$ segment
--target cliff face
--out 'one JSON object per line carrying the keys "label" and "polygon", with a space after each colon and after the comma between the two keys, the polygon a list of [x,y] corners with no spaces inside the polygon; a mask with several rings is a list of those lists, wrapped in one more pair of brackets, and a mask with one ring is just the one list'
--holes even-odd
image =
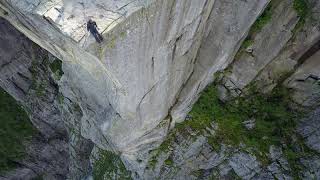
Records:
{"label": "cliff face", "polygon": [[[70,159],[69,178],[78,179],[90,174],[89,153],[93,162],[99,155],[100,149],[112,151],[120,156],[127,169],[133,172],[135,178],[150,178],[155,175],[161,176],[160,166],[156,171],[147,170],[151,156],[150,151],[159,146],[176,123],[183,122],[202,91],[210,83],[216,80],[220,99],[226,102],[240,96],[246,96],[254,86],[260,92],[269,93],[277,86],[282,85],[290,89],[291,106],[299,109],[310,110],[318,107],[320,102],[319,82],[319,45],[320,35],[318,11],[320,7],[319,1],[307,1],[308,6],[313,8],[307,11],[296,5],[297,1],[257,0],[250,1],[218,0],[193,0],[105,1],[94,0],[90,1],[26,1],[2,0],[0,4],[0,15],[26,36],[53,55],[42,61],[41,53],[48,57],[48,52],[38,47],[40,52],[29,52],[28,46],[33,46],[31,41],[24,40],[28,45],[12,44],[12,48],[2,47],[1,57],[2,68],[0,85],[26,107],[33,123],[46,138],[61,136],[67,140],[60,142],[69,148]],[[243,178],[251,178],[258,172],[255,157],[237,152],[231,148],[227,148],[222,151],[233,151],[230,162],[235,173]],[[91,35],[86,32],[86,23],[89,18],[96,20],[105,40],[101,43],[96,43]],[[312,148],[319,152],[317,135],[302,132]],[[243,158],[251,161],[253,171],[243,172],[238,161]],[[199,135],[193,148],[206,150],[206,138]],[[47,65],[58,66],[61,59],[63,69],[51,70]],[[3,41],[17,42],[18,33],[6,37],[14,37]],[[184,171],[179,171],[178,177],[189,176],[187,166]],[[200,168],[206,170],[214,168],[210,159],[206,167]],[[206,153],[208,157],[213,155],[213,151]],[[15,59],[15,54],[23,54]],[[7,49],[13,50],[7,54]],[[219,161],[225,161],[224,156]],[[4,27],[10,26],[4,23]]]}
{"label": "cliff face", "polygon": [[[28,149],[26,160],[21,161],[22,167],[9,174],[7,178],[32,178],[38,175],[35,172],[41,173],[47,171],[48,177],[56,177],[60,175],[65,176],[68,170],[64,164],[68,162],[68,157],[67,142],[65,138],[66,134],[66,130],[64,126],[57,106],[53,103],[58,93],[58,87],[50,75],[50,71],[47,69],[49,61],[48,53],[36,45],[19,32],[6,21],[1,18],[0,20],[1,26],[0,30],[2,35],[0,39],[1,43],[1,87],[11,94],[14,98],[22,104],[30,116],[30,118],[39,131],[41,135],[36,135]],[[51,157],[55,155],[60,154],[55,160]],[[53,167],[50,171],[48,167]]]}
{"label": "cliff face", "polygon": [[292,98],[294,102],[307,108],[317,107],[319,104],[319,92],[317,86],[313,81],[317,81],[319,75],[318,64],[313,59],[317,59],[319,48],[319,18],[316,14],[319,5],[319,1],[308,1],[310,9],[306,9],[302,12],[297,11],[294,6],[295,1],[279,2],[274,1],[271,6],[269,22],[257,32],[252,32],[247,40],[247,47],[243,47],[242,51],[239,52],[234,61],[223,76],[221,90],[223,93],[226,89],[229,96],[237,96],[244,93],[249,86],[253,84],[258,88],[265,92],[270,92],[279,82],[289,78],[282,84],[293,91]]}
{"label": "cliff face", "polygon": [[[70,130],[69,125],[63,122],[68,122],[72,118],[78,119],[80,114],[71,101],[63,103],[62,97],[59,93],[59,87],[57,83],[62,74],[60,61],[49,53],[31,41],[17,30],[5,20],[1,18],[0,21],[1,26],[0,30],[2,35],[0,39],[1,49],[1,79],[0,83],[2,88],[8,92],[23,106],[33,124],[40,131],[27,143],[26,156],[17,162],[18,168],[4,176],[5,179],[32,179],[41,176],[46,179],[66,179],[70,171],[71,177],[84,176],[88,173],[89,155],[85,156],[85,153],[90,153],[92,149],[92,143],[78,136],[74,137],[75,135]],[[68,111],[62,110],[64,106]],[[75,165],[78,160],[82,162]],[[2,121],[7,121],[3,118]]]}

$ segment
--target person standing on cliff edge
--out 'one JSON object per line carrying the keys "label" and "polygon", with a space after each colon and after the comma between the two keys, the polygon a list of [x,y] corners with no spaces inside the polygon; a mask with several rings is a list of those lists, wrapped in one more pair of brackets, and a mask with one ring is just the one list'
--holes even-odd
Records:
{"label": "person standing on cliff edge", "polygon": [[94,37],[98,43],[100,43],[104,40],[103,39],[102,35],[98,32],[97,27],[98,29],[96,22],[90,19],[89,20],[87,23],[87,29]]}

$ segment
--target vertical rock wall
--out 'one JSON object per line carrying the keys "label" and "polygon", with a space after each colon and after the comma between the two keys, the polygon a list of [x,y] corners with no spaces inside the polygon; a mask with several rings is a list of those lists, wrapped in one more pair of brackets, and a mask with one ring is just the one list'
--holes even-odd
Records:
{"label": "vertical rock wall", "polygon": [[[203,89],[218,76],[221,83],[219,89],[224,99],[241,95],[252,83],[267,92],[273,89],[282,78],[293,75],[283,84],[293,90],[292,97],[296,103],[313,107],[319,105],[318,80],[319,82],[318,65],[319,19],[316,15],[319,8],[319,2],[309,0],[313,7],[311,14],[316,21],[305,20],[303,28],[296,30],[301,20],[293,5],[294,0],[284,1],[271,1],[272,11],[270,19],[259,31],[252,34],[250,28],[264,11],[270,2],[269,0],[236,1],[232,0],[177,0],[135,1],[124,6],[125,1],[113,2],[107,10],[98,1],[94,1],[90,7],[84,9],[98,12],[90,12],[106,30],[103,35],[105,39],[101,44],[95,43],[91,35],[85,35],[85,19],[73,16],[79,15],[77,10],[67,10],[78,2],[58,3],[60,8],[49,8],[47,12],[41,11],[49,7],[48,2],[34,3],[25,0],[21,2],[2,0],[0,4],[0,14],[19,30],[35,42],[62,60],[62,69],[64,73],[61,78],[56,79],[40,69],[40,74],[35,79],[25,67],[32,67],[31,61],[16,60],[12,63],[4,62],[4,66],[11,67],[1,72],[1,86],[5,87],[15,98],[27,104],[30,108],[32,118],[38,128],[46,127],[43,122],[48,124],[48,129],[41,130],[48,136],[68,132],[71,160],[70,176],[78,178],[89,172],[88,152],[92,147],[91,140],[97,148],[113,151],[120,155],[127,168],[137,173],[142,178],[149,156],[148,151],[159,145],[175,123],[182,122]],[[46,86],[44,92],[31,89],[29,98],[25,95],[30,89],[32,80],[41,83],[35,87]],[[115,16],[100,16],[112,11],[117,14],[124,13],[113,21],[102,21]],[[242,42],[247,43],[248,35],[252,41],[249,47],[243,47]],[[36,68],[45,66],[47,62],[35,64]],[[84,6],[91,3],[87,1],[79,5]],[[29,99],[44,94],[33,101]],[[225,73],[217,73],[226,69]],[[2,47],[3,51],[8,47]],[[81,148],[84,144],[87,148]],[[70,22],[70,27],[66,26]]]}
{"label": "vertical rock wall", "polygon": [[19,162],[20,166],[16,169],[3,176],[7,179],[31,179],[41,175],[45,178],[65,179],[68,172],[68,166],[69,162],[67,144],[67,132],[62,120],[58,105],[59,104],[55,103],[58,93],[58,87],[52,75],[52,72],[49,67],[49,63],[55,59],[49,55],[47,51],[43,50],[18,31],[5,20],[0,17],[0,63],[1,67],[0,72],[0,86],[14,97],[18,102],[22,104],[35,127],[39,130],[40,134],[36,134],[31,141],[26,150],[26,157]]}
{"label": "vertical rock wall", "polygon": [[206,36],[204,37],[200,48],[198,54],[192,74],[181,93],[177,105],[173,108],[172,115],[177,122],[183,121],[186,114],[191,109],[192,105],[197,99],[199,94],[209,83],[213,81],[215,73],[224,69],[231,63],[241,44],[246,37],[251,26],[259,15],[263,12],[264,8],[268,5],[269,1],[265,0],[258,0],[249,2],[243,1],[221,1],[217,0],[215,3],[207,24],[206,31]]}
{"label": "vertical rock wall", "polygon": [[[292,93],[291,97],[293,102],[308,109],[317,107],[319,102],[317,82],[318,76],[317,74],[318,70],[313,71],[307,66],[312,66],[317,69],[317,64],[314,59],[313,65],[310,65],[312,57],[317,60],[316,55],[319,50],[319,15],[318,17],[319,2],[315,1],[307,1],[307,9],[304,9],[304,16],[300,15],[294,5],[294,1],[272,1],[271,17],[259,32],[255,32],[250,35],[252,39],[251,44],[247,47],[242,48],[230,66],[224,72],[220,80],[221,86],[220,85],[221,99],[226,99],[244,94],[246,94],[251,87],[255,87],[260,91],[267,93],[281,83],[290,89]],[[300,80],[297,74],[300,71]]]}
{"label": "vertical rock wall", "polygon": [[43,49],[31,41],[25,36],[19,32],[5,20],[1,18],[0,21],[0,42],[1,46],[0,51],[0,62],[1,66],[0,73],[0,86],[8,92],[22,105],[28,114],[34,126],[39,130],[39,134],[35,135],[27,146],[26,151],[26,157],[18,162],[20,165],[15,169],[2,176],[6,179],[32,179],[37,177],[41,177],[45,179],[65,179],[69,177],[72,179],[79,179],[87,175],[89,170],[89,156],[93,146],[92,142],[82,138],[78,128],[65,123],[73,119],[80,120],[82,115],[76,105],[61,95],[57,82],[63,73],[59,67],[59,60]]}

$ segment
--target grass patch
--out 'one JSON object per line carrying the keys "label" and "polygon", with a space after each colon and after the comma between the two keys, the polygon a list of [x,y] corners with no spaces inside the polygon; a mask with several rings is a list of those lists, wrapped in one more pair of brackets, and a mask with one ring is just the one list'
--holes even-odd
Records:
{"label": "grass patch", "polygon": [[57,79],[60,80],[60,79],[63,75],[64,74],[62,70],[62,61],[58,59],[55,59],[49,66],[51,70],[54,74]]}
{"label": "grass patch", "polygon": [[315,155],[316,155],[320,154],[315,151],[308,148],[304,143],[302,138],[301,137],[297,137],[297,139],[295,142],[291,142],[288,146],[290,146],[284,150],[284,154],[288,161],[291,169],[292,169],[293,177],[296,179],[301,179],[299,175],[301,175],[299,173],[304,171],[304,166],[300,163],[300,159],[303,158],[311,158]]}
{"label": "grass patch", "polygon": [[125,31],[123,31],[119,34],[121,38],[122,39],[126,38],[127,34],[127,32]]}
{"label": "grass patch", "polygon": [[280,1],[278,0],[271,0],[271,1],[266,8],[263,13],[259,16],[251,27],[247,37],[242,44],[238,52],[235,57],[237,59],[239,59],[240,56],[244,51],[246,49],[254,43],[254,37],[271,21],[272,17],[273,11],[276,7]]}
{"label": "grass patch", "polygon": [[301,19],[305,19],[308,14],[308,8],[309,10],[307,2],[304,0],[294,0],[293,6],[296,11],[298,14],[298,15]]}
{"label": "grass patch", "polygon": [[110,49],[114,49],[116,46],[116,42],[117,38],[114,36],[112,36],[109,41],[107,45],[108,48]]}
{"label": "grass patch", "polygon": [[170,158],[169,158],[164,161],[165,165],[170,166],[172,166],[174,163],[172,159]]}
{"label": "grass patch", "polygon": [[35,84],[35,89],[37,97],[43,97],[45,95],[46,91],[46,85],[47,87],[46,82],[43,82]]}
{"label": "grass patch", "polygon": [[[263,160],[268,157],[264,156],[269,152],[270,145],[279,145],[283,142],[290,143],[292,133],[294,133],[296,118],[300,116],[300,114],[288,108],[288,91],[282,88],[278,88],[268,95],[264,95],[257,93],[244,97],[240,97],[228,103],[223,103],[218,100],[216,85],[211,85],[204,91],[190,113],[193,119],[184,123],[194,129],[202,129],[208,126],[213,121],[217,123],[219,127],[215,136],[209,139],[209,143],[216,149],[221,143],[237,146],[241,143],[253,148],[262,153],[264,157],[259,157]],[[244,128],[243,122],[250,119],[256,119],[256,125],[254,129],[249,131]],[[262,155],[258,152],[258,157]]]}
{"label": "grass patch", "polygon": [[[264,165],[269,163],[268,153],[271,145],[282,146],[280,145],[285,144],[290,148],[292,144],[292,135],[295,134],[296,120],[300,118],[303,115],[299,112],[294,111],[289,108],[289,92],[287,89],[278,87],[271,93],[267,95],[261,94],[257,92],[252,87],[250,95],[244,97],[240,97],[230,102],[226,103],[221,102],[218,98],[216,84],[212,84],[205,89],[189,114],[193,118],[177,125],[175,129],[168,135],[168,137],[160,147],[155,150],[156,154],[152,159],[150,164],[155,165],[157,155],[164,151],[168,151],[175,137],[175,132],[183,133],[185,128],[189,127],[194,130],[200,133],[213,122],[218,123],[218,128],[215,135],[208,137],[208,143],[211,144],[214,149],[220,149],[220,145],[223,144],[231,145],[235,147],[239,147],[240,143],[244,143],[248,149],[249,147]],[[255,128],[251,130],[248,130],[244,127],[243,122],[250,119],[256,119]],[[295,152],[297,156],[300,152]]]}
{"label": "grass patch", "polygon": [[94,179],[97,180],[121,179],[122,180],[132,179],[130,171],[126,170],[126,169],[119,156],[109,151],[100,151],[100,156],[98,160],[94,163],[93,174]]}
{"label": "grass patch", "polygon": [[242,48],[245,49],[246,49],[251,46],[254,42],[252,39],[245,39],[245,40],[242,45]]}
{"label": "grass patch", "polygon": [[31,123],[28,116],[21,106],[7,93],[0,87],[0,172],[7,171],[11,169],[16,167],[17,163],[16,162],[21,159],[25,156],[25,148],[23,144],[24,142],[29,141],[36,131],[36,130]]}
{"label": "grass patch", "polygon": [[[30,69],[29,69],[32,75],[32,82],[31,89],[34,90],[37,97],[43,97],[46,93],[46,88],[49,82],[46,80],[41,79],[42,75],[42,72],[41,68],[45,68],[47,67],[45,65],[49,62],[48,57],[49,56],[45,56],[44,58],[43,56],[43,62],[36,61],[34,56],[32,62]],[[42,67],[40,68],[38,67]]]}
{"label": "grass patch", "polygon": [[64,97],[62,93],[59,93],[57,99],[58,99],[58,103],[61,105],[62,105],[64,101]]}
{"label": "grass patch", "polygon": [[295,33],[301,30],[303,27],[305,23],[306,19],[309,14],[309,10],[308,3],[307,4],[306,0],[294,0],[293,5],[293,7],[297,13],[300,19],[295,28],[293,31]]}
{"label": "grass patch", "polygon": [[249,34],[254,34],[260,32],[264,26],[270,22],[272,18],[272,15],[274,7],[275,1],[278,1],[276,0],[272,0],[262,14],[260,15],[252,26]]}
{"label": "grass patch", "polygon": [[160,153],[169,151],[169,150],[172,145],[172,141],[173,142],[175,138],[175,134],[178,130],[176,127],[174,130],[169,133],[167,137],[157,149],[151,151],[150,153],[152,153],[152,157],[150,159],[148,163],[148,168],[150,168],[154,169],[158,161],[157,162],[157,158],[160,154]]}

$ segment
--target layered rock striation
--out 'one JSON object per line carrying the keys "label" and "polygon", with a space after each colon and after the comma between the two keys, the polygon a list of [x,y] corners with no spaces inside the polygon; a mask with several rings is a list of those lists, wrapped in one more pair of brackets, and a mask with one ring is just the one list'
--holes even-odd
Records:
{"label": "layered rock striation", "polygon": [[[236,1],[232,0],[118,0],[89,0],[80,1],[52,0],[41,1],[31,0],[1,0],[0,5],[0,15],[26,36],[43,48],[62,61],[62,74],[46,74],[46,68],[41,68],[35,78],[27,69],[32,65],[31,57],[26,61],[16,60],[9,64],[12,68],[5,69],[0,75],[2,81],[0,85],[30,109],[29,113],[33,122],[43,134],[49,137],[60,134],[69,139],[70,166],[69,171],[70,177],[77,179],[91,173],[88,157],[94,145],[94,152],[98,149],[112,151],[120,156],[127,169],[133,172],[133,177],[138,179],[151,177],[146,170],[150,157],[150,151],[160,145],[170,130],[174,128],[175,124],[183,121],[205,87],[216,79],[221,99],[227,101],[246,94],[254,87],[265,93],[272,91],[277,86],[282,85],[290,89],[290,97],[293,106],[309,110],[316,108],[320,103],[319,88],[319,46],[320,30],[318,14],[320,3],[315,0],[305,1],[311,9],[297,9],[296,0],[283,1],[271,0]],[[255,159],[251,156],[235,152],[230,159],[221,161],[228,162],[225,168],[232,168],[238,175],[242,173],[238,159]],[[86,30],[86,23],[90,18],[96,21],[104,38],[103,43],[96,43],[93,37]],[[38,97],[40,92],[29,90],[33,80],[40,83],[45,89],[43,98]],[[242,176],[248,179],[256,176],[257,170],[250,171]],[[55,61],[50,60],[34,65],[37,69]],[[12,46],[16,51],[28,48]],[[199,137],[199,147],[206,141]],[[4,57],[0,60],[7,64],[6,60],[11,58]],[[254,160],[252,169],[258,166]],[[6,52],[7,46],[1,49]]]}

